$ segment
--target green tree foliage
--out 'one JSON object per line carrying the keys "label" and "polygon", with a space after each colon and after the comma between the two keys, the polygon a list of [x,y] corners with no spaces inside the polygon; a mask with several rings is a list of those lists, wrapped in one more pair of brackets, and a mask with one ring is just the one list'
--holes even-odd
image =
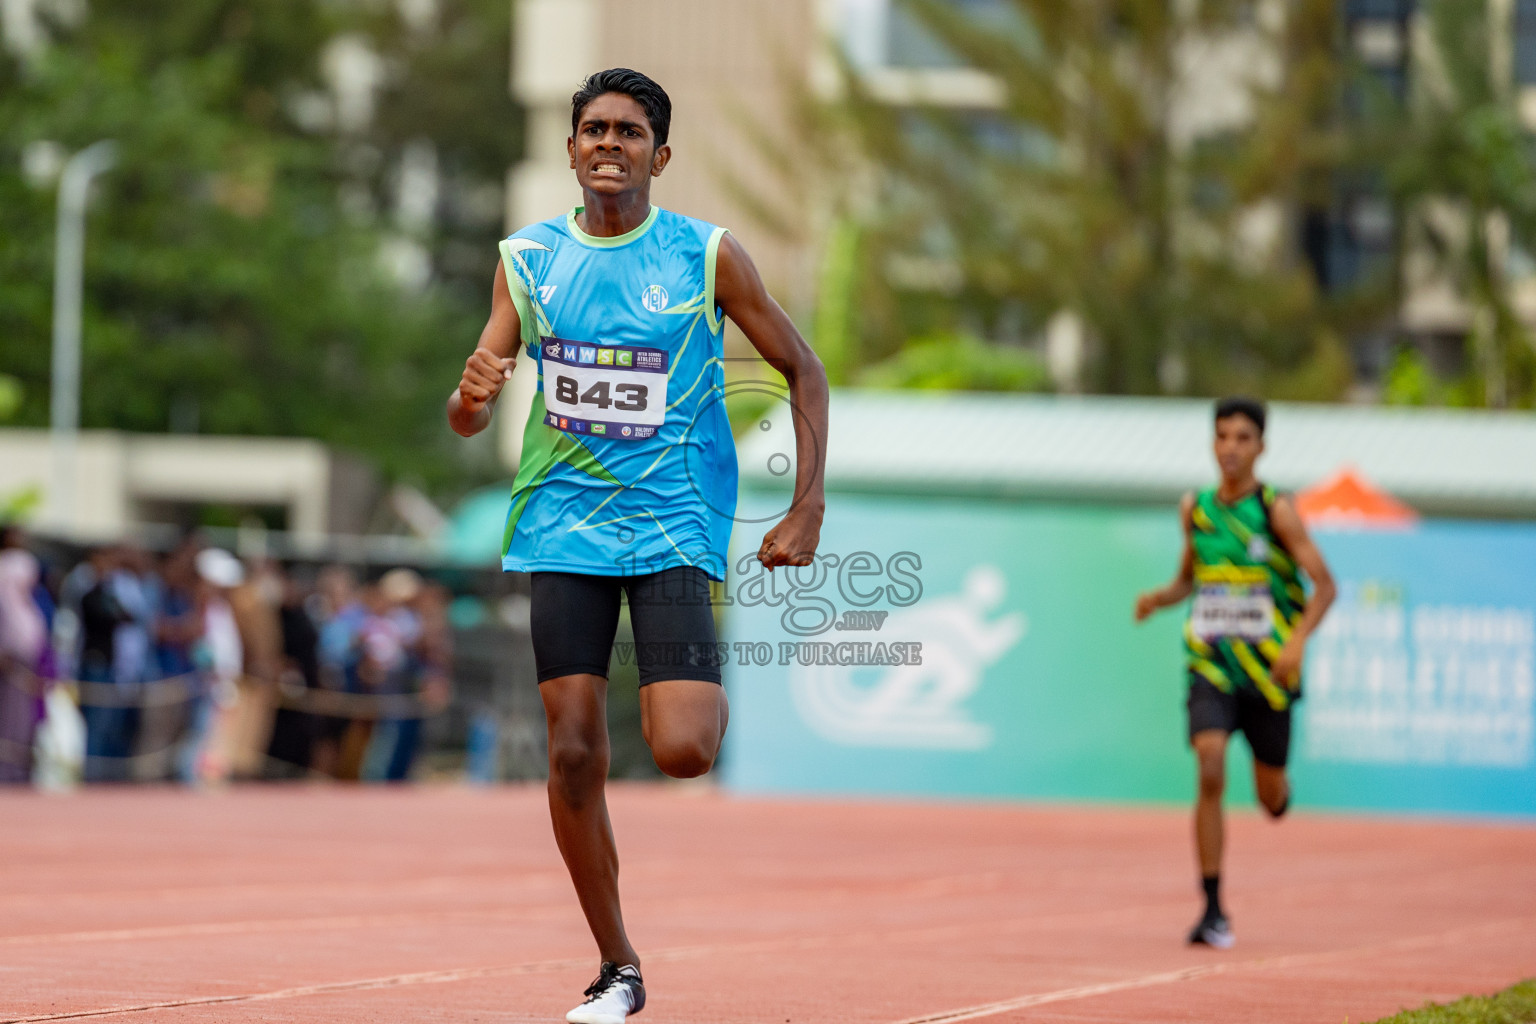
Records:
{"label": "green tree foliage", "polygon": [[1423,12],[1426,30],[1417,35],[1407,109],[1377,102],[1375,148],[1405,219],[1403,254],[1409,273],[1408,286],[1447,285],[1467,304],[1470,322],[1466,343],[1467,379],[1443,384],[1430,380],[1420,392],[1426,401],[1465,399],[1488,406],[1531,405],[1536,399],[1536,340],[1515,311],[1513,264],[1536,254],[1536,151],[1521,122],[1508,61],[1495,59],[1507,42],[1507,33],[1497,28],[1495,12],[1504,8],[1487,0],[1426,0]]}
{"label": "green tree foliage", "polygon": [[[0,493],[0,524],[22,519],[39,503],[40,495],[36,488],[30,488],[19,493]],[[12,377],[0,375],[0,425],[9,421],[21,404],[22,389],[19,381]]]}
{"label": "green tree foliage", "polygon": [[894,356],[864,369],[857,377],[857,383],[870,387],[974,391],[1040,391],[1048,389],[1050,383],[1045,369],[1035,356],[1014,346],[991,344],[972,336],[960,334],[942,334],[935,336],[912,339]]}
{"label": "green tree foliage", "polygon": [[0,423],[6,422],[15,414],[21,404],[22,390],[20,382],[13,377],[0,375]]}
{"label": "green tree foliage", "polygon": [[[841,272],[857,297],[832,301],[858,312],[855,351],[838,355],[859,365],[895,359],[910,339],[959,333],[1018,349],[1063,310],[1076,315],[1086,342],[1080,387],[1107,393],[1208,393],[1244,387],[1277,397],[1332,398],[1349,386],[1353,369],[1340,337],[1354,324],[1381,314],[1386,295],[1379,282],[1342,301],[1323,295],[1295,237],[1302,208],[1325,201],[1330,171],[1345,161],[1349,148],[1338,110],[1337,10],[1332,0],[1297,0],[1278,24],[1253,14],[1265,5],[1214,0],[1177,4],[1119,0],[1010,0],[1005,18],[977,19],[973,6],[933,0],[899,2],[960,64],[985,74],[1002,89],[999,105],[969,110],[894,102],[852,65],[844,65],[834,101],[808,93],[799,107],[797,139],[818,171],[817,186],[834,192],[832,216],[858,225],[859,273]],[[1186,123],[1214,87],[1240,114],[1202,126]],[[1039,386],[1039,374],[1020,377],[1020,386]]]}
{"label": "green tree foliage", "polygon": [[[510,13],[504,0],[442,0],[432,23],[409,25],[390,7],[305,0],[95,0],[79,25],[53,27],[51,43],[27,57],[0,55],[0,329],[0,370],[22,382],[20,423],[47,423],[55,183],[24,172],[24,162],[48,142],[70,152],[103,137],[119,141],[120,164],[97,182],[87,233],[82,420],[86,428],[309,436],[361,453],[388,470],[444,487],[465,469],[442,422],[442,404],[485,315],[501,212],[499,183],[517,147],[518,127],[505,85]],[[339,39],[360,42],[379,58],[374,118],[346,124],[325,73]],[[425,222],[405,225],[394,214],[403,149],[429,144],[440,173],[440,199]],[[403,288],[382,256],[424,252],[427,277]]]}

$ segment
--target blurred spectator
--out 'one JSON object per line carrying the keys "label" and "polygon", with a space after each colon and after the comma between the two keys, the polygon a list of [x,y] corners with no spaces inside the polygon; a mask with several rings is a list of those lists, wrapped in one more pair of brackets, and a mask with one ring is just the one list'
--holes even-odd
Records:
{"label": "blurred spectator", "polygon": [[427,584],[422,587],[414,603],[419,622],[419,638],[415,648],[415,691],[420,702],[416,714],[404,724],[404,731],[389,763],[385,776],[388,781],[408,780],[418,750],[423,716],[436,713],[446,708],[450,700],[453,647],[448,611],[452,598],[451,591],[439,584]]}
{"label": "blurred spectator", "polygon": [[135,778],[147,781],[174,778],[178,739],[186,728],[199,686],[192,655],[202,633],[201,618],[196,599],[196,578],[192,563],[200,544],[195,537],[187,537],[152,570],[147,564],[140,576],[151,607],[150,654],[146,671],[151,681],[146,687],[135,744],[136,762]]}
{"label": "blurred spectator", "polygon": [[[398,650],[397,656],[381,671],[375,692],[390,699],[388,713],[380,717],[373,740],[366,777],[372,780],[402,781],[408,778],[419,740],[420,718],[415,702],[406,700],[418,692],[422,665],[420,654],[423,627],[417,604],[425,589],[421,576],[409,568],[397,568],[385,574],[380,580],[378,589],[383,609],[383,622]],[[402,713],[402,705],[410,709]]]}
{"label": "blurred spectator", "polygon": [[422,665],[421,691],[428,710],[435,710],[446,707],[452,692],[453,634],[449,613],[453,600],[453,593],[443,584],[433,583],[425,586],[417,603],[422,625],[422,634],[419,648]]}
{"label": "blurred spectator", "polygon": [[193,652],[199,684],[189,708],[189,724],[178,755],[178,777],[187,784],[212,783],[228,777],[228,765],[223,756],[221,725],[225,712],[237,702],[237,682],[243,669],[243,654],[238,626],[228,600],[229,593],[244,582],[245,572],[237,558],[220,548],[200,550],[193,560],[198,579],[197,602],[201,612],[202,635]]}
{"label": "blurred spectator", "polygon": [[229,593],[230,606],[239,630],[243,655],[243,672],[237,680],[236,703],[229,713],[226,753],[232,776],[238,780],[261,777],[278,701],[278,684],[283,662],[282,630],[279,611],[284,597],[283,579],[276,566],[268,560],[253,563],[248,579]]}
{"label": "blurred spectator", "polygon": [[[279,611],[283,665],[280,677],[280,693],[311,694],[320,690],[319,632],[307,608],[305,589],[291,572],[283,576],[283,599]],[[266,776],[272,778],[300,778],[307,775],[313,760],[318,731],[327,718],[297,709],[282,707],[277,710],[267,751]]]}
{"label": "blurred spectator", "polygon": [[88,556],[74,565],[64,577],[60,585],[54,633],[58,678],[79,679],[83,640],[81,609],[83,598],[98,582],[97,564]]}
{"label": "blurred spectator", "polygon": [[[313,617],[319,624],[318,660],[322,687],[339,692],[359,692],[361,687],[356,677],[357,636],[367,613],[360,600],[355,575],[344,566],[332,565],[322,571],[312,605],[314,609]],[[342,748],[351,724],[350,719],[337,715],[321,716],[317,726],[311,766],[318,772],[342,779]]]}
{"label": "blurred spectator", "polygon": [[201,616],[197,603],[197,579],[194,561],[200,548],[199,540],[189,536],[162,560],[161,582],[156,630],[156,651],[160,677],[168,679],[190,676],[195,670],[193,655],[195,645],[202,634]]}
{"label": "blurred spectator", "polygon": [[[388,694],[397,684],[398,675],[406,668],[409,621],[393,614],[396,609],[380,582],[366,584],[361,590],[361,614],[352,637],[352,647],[348,654],[353,691],[371,695]],[[370,718],[358,718],[351,721],[343,736],[336,774],[338,779],[357,780],[362,778],[364,765],[375,730],[375,721]]]}
{"label": "blurred spectator", "polygon": [[[54,644],[48,641],[53,637],[57,618],[57,605],[48,583],[46,566],[40,566],[37,579],[32,591],[34,600],[44,619],[46,630],[44,647],[39,657],[37,673],[45,682],[61,678]],[[18,529],[13,528],[16,546],[25,551],[22,532]]]}
{"label": "blurred spectator", "polygon": [[33,736],[41,716],[41,675],[47,650],[48,622],[34,595],[39,579],[39,566],[35,557],[23,547],[19,530],[11,526],[0,527],[0,783],[24,783],[30,780]]}
{"label": "blurred spectator", "polygon": [[43,709],[44,680],[78,679],[88,781],[156,780],[171,777],[195,784],[233,778],[300,778],[323,775],[352,780],[408,780],[421,744],[423,718],[447,706],[452,659],[451,592],[410,569],[395,569],[361,588],[351,569],[333,564],[309,581],[274,563],[242,563],[191,534],[158,561],[137,546],[105,546],[91,550],[61,578],[56,606],[36,558],[22,548],[20,531],[0,529],[0,781],[26,781]]}
{"label": "blurred spectator", "polygon": [[119,628],[132,620],[120,601],[114,581],[120,563],[116,549],[104,547],[93,550],[88,560],[89,573],[70,573],[76,579],[94,581],[79,599],[80,651],[77,675],[81,685],[81,710],[87,727],[87,747],[84,774],[86,781],[127,781],[130,777],[130,762],[137,719],[135,695],[118,686],[116,649]]}
{"label": "blurred spectator", "polygon": [[119,685],[135,686],[159,677],[158,666],[153,650],[159,583],[152,571],[148,556],[141,548],[123,547],[118,549],[115,562],[105,578],[125,618],[116,629],[113,641],[113,682]]}

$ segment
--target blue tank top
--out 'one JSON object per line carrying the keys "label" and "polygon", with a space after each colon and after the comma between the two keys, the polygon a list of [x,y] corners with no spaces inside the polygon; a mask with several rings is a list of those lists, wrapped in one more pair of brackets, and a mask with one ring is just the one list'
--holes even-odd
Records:
{"label": "blue tank top", "polygon": [[522,229],[499,244],[509,288],[521,320],[523,346],[539,365],[539,386],[528,419],[503,537],[503,569],[510,571],[555,571],[599,575],[639,575],[677,566],[698,566],[714,579],[723,579],[737,492],[735,448],[723,402],[722,321],[714,296],[716,256],[725,229],[653,207],[644,223],[622,236],[599,239],[580,230],[572,213]]}

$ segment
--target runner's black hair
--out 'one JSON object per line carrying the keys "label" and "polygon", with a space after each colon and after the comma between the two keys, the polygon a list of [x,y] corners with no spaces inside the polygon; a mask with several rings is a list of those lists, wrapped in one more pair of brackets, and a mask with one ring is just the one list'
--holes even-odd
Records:
{"label": "runner's black hair", "polygon": [[648,76],[628,68],[614,68],[595,73],[586,78],[581,87],[572,97],[572,135],[577,133],[581,116],[587,105],[600,96],[610,92],[630,96],[643,108],[649,122],[658,147],[667,144],[671,114],[671,101],[664,89]]}
{"label": "runner's black hair", "polygon": [[1252,421],[1257,427],[1262,437],[1266,426],[1267,412],[1264,403],[1258,399],[1242,396],[1230,396],[1218,400],[1215,406],[1214,420],[1218,422],[1235,415],[1243,415]]}

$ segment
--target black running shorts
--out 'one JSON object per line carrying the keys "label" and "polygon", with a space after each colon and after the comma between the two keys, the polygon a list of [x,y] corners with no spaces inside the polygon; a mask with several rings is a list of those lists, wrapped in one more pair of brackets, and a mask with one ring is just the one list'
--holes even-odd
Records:
{"label": "black running shorts", "polygon": [[1256,761],[1272,767],[1283,768],[1287,765],[1291,728],[1291,710],[1275,711],[1262,696],[1244,688],[1237,688],[1231,693],[1223,692],[1202,676],[1191,673],[1187,703],[1189,735],[1191,739],[1199,732],[1216,729],[1229,734],[1239,730],[1245,735]]}
{"label": "black running shorts", "polygon": [[640,576],[605,576],[552,572],[531,573],[531,629],[538,682],[573,674],[591,674],[607,678],[618,620],[621,592],[628,596],[640,685],[671,679],[694,679],[720,683],[723,656],[718,646],[709,592],[709,577],[699,568],[682,566]]}

